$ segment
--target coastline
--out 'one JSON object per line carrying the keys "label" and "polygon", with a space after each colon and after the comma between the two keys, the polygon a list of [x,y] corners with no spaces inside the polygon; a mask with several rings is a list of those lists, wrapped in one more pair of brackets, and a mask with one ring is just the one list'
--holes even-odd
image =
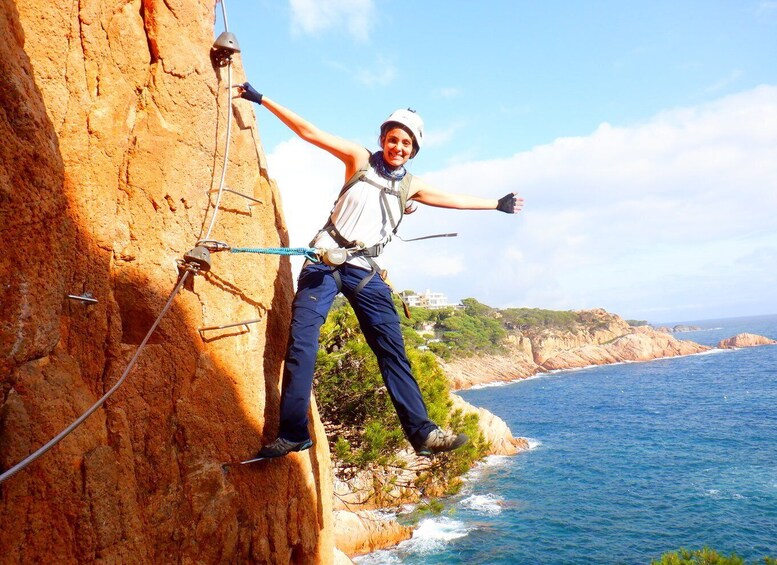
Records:
{"label": "coastline", "polygon": [[453,390],[467,390],[475,387],[505,384],[560,371],[579,370],[594,366],[648,361],[777,343],[772,339],[753,334],[743,333],[722,340],[715,346],[703,345],[693,341],[676,338],[674,334],[660,331],[648,326],[631,327],[620,317],[602,310],[593,310],[599,321],[599,328],[580,327],[569,330],[531,330],[524,332],[517,332],[509,337],[507,351],[502,355],[493,354],[459,358],[449,361],[439,361],[449,379]]}
{"label": "coastline", "polygon": [[[503,355],[482,355],[440,363],[450,382],[453,391],[503,386],[523,380],[569,371],[579,371],[603,365],[638,363],[684,356],[716,354],[745,347],[776,344],[775,340],[751,334],[740,334],[719,342],[717,348],[685,340],[678,340],[672,334],[658,331],[648,326],[631,327],[617,316],[601,311],[596,311],[609,320],[607,331],[589,334],[582,339],[572,331],[560,337],[549,332],[538,332],[532,335],[511,336],[510,341],[514,346]],[[525,438],[515,438],[505,422],[486,410],[469,404],[455,394],[451,394],[457,407],[478,413],[482,430],[494,447],[493,455],[509,456],[531,449],[531,442]],[[382,525],[381,535],[376,536],[364,525],[362,534],[369,538],[363,541],[353,529],[349,530],[347,545],[368,548],[353,554],[337,545],[344,553],[352,557],[395,546],[413,535],[413,529],[402,526],[392,517]],[[572,347],[566,348],[562,345],[572,343]]]}

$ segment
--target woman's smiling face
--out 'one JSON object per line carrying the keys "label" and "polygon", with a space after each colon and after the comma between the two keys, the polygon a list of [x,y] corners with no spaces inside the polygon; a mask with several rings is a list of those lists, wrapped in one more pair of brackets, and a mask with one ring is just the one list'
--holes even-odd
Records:
{"label": "woman's smiling face", "polygon": [[411,157],[414,149],[413,138],[406,130],[400,127],[393,127],[386,132],[382,140],[383,144],[383,156],[387,165],[394,168],[404,165]]}

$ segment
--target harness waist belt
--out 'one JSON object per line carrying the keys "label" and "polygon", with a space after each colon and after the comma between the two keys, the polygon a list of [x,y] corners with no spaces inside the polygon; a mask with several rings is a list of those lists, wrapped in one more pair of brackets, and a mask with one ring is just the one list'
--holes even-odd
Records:
{"label": "harness waist belt", "polygon": [[329,234],[336,243],[350,252],[354,256],[376,257],[380,255],[386,244],[381,243],[368,247],[363,247],[354,241],[350,241],[344,238],[331,221],[324,227],[324,231]]}

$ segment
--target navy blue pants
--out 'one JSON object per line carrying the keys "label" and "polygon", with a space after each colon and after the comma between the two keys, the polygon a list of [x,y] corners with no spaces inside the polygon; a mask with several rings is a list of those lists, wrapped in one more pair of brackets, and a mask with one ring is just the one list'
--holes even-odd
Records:
{"label": "navy blue pants", "polygon": [[[357,294],[353,291],[370,272],[344,263],[338,270],[342,283],[341,290],[351,304],[367,342],[377,357],[379,368],[405,434],[412,445],[416,448],[436,426],[429,418],[419,387],[412,374],[402,337],[399,318],[393,302],[391,289],[378,275],[374,276]],[[323,264],[311,264],[304,267],[299,277],[297,292],[294,299],[289,343],[285,363],[279,436],[288,440],[298,442],[309,439],[308,414],[320,329],[339,290],[331,267]]]}

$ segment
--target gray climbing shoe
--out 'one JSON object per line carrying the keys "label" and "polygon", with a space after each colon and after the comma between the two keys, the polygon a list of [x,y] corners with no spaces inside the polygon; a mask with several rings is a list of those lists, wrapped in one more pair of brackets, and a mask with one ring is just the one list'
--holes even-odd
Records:
{"label": "gray climbing shoe", "polygon": [[277,439],[262,448],[257,454],[257,458],[272,458],[284,456],[291,452],[296,452],[309,449],[313,444],[312,440],[308,439],[301,442],[293,442],[280,437],[277,438]]}
{"label": "gray climbing shoe", "polygon": [[469,440],[468,436],[462,433],[458,434],[448,431],[442,430],[441,428],[437,428],[431,432],[420,446],[416,450],[417,455],[429,457],[436,453],[451,451],[456,449],[466,444]]}

